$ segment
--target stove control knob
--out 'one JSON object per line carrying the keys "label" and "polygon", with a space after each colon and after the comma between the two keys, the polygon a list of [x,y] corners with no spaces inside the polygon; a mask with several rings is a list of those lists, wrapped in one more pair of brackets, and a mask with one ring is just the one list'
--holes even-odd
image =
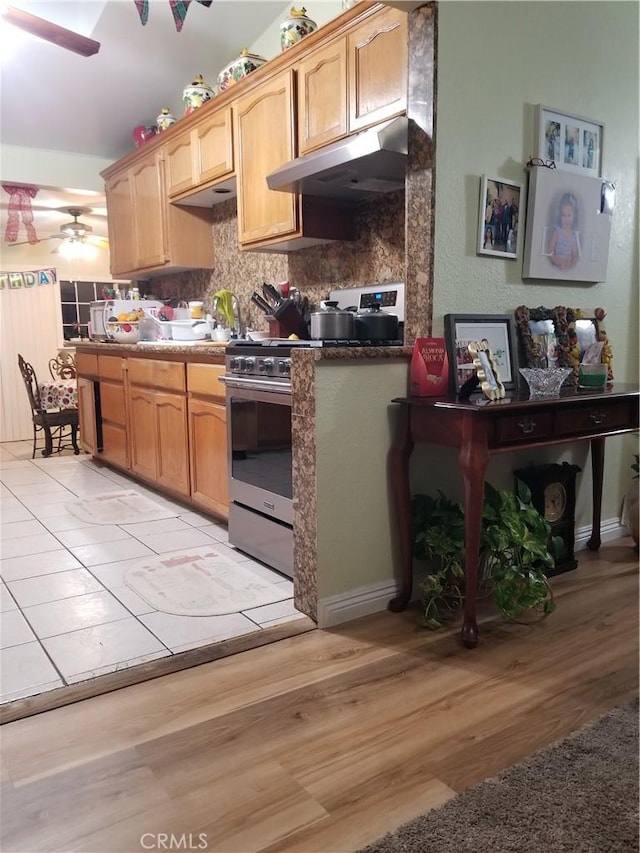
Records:
{"label": "stove control knob", "polygon": [[247,357],[243,359],[244,363],[242,370],[247,373],[252,373],[255,368],[255,357]]}
{"label": "stove control knob", "polygon": [[279,374],[287,376],[290,374],[290,361],[287,359],[283,359],[278,362],[278,370]]}
{"label": "stove control knob", "polygon": [[273,372],[274,368],[274,360],[271,358],[266,358],[258,360],[258,372],[268,374]]}
{"label": "stove control knob", "polygon": [[242,371],[244,359],[241,357],[232,357],[230,361],[230,369],[233,371]]}

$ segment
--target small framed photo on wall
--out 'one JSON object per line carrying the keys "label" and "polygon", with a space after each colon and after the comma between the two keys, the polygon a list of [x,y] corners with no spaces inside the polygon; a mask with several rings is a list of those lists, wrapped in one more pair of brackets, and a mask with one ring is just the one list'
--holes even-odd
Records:
{"label": "small framed photo on wall", "polygon": [[520,183],[506,181],[492,177],[482,176],[481,183],[477,254],[516,259],[519,251],[520,237],[519,223],[522,207],[522,187]]}
{"label": "small framed photo on wall", "polygon": [[595,177],[602,176],[602,165],[604,124],[598,121],[579,116],[562,113],[549,107],[538,105],[536,112],[536,158],[542,161],[533,165],[552,164],[558,169]]}

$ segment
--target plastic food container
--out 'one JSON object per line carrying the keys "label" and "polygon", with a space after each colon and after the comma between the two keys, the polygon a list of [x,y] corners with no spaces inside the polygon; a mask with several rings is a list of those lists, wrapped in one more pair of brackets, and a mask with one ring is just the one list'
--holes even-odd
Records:
{"label": "plastic food container", "polygon": [[184,321],[168,321],[167,325],[171,328],[172,337],[174,341],[187,341],[202,340],[209,336],[209,327],[207,322],[203,320],[188,320]]}

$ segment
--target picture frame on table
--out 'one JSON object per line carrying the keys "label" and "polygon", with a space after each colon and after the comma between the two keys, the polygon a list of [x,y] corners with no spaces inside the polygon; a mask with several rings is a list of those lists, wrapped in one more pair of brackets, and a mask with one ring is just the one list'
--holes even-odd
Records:
{"label": "picture frame on table", "polygon": [[567,113],[542,105],[536,105],[535,140],[536,150],[534,156],[548,166],[552,161],[557,169],[595,177],[602,176],[604,130],[606,126],[601,121]]}
{"label": "picture frame on table", "polygon": [[521,242],[519,224],[523,208],[523,187],[521,183],[503,180],[495,177],[483,175],[481,179],[480,192],[480,203],[478,229],[477,254],[513,259],[517,258]]}
{"label": "picture frame on table", "polygon": [[448,314],[444,316],[445,330],[445,338],[450,368],[450,386],[452,393],[459,394],[462,387],[476,372],[473,356],[469,349],[469,343],[486,342],[490,350],[502,384],[507,389],[515,389],[517,382],[517,354],[514,316],[510,314]]}
{"label": "picture frame on table", "polygon": [[491,349],[486,340],[470,343],[468,348],[472,356],[478,380],[485,397],[490,400],[497,400],[505,397],[505,389]]}

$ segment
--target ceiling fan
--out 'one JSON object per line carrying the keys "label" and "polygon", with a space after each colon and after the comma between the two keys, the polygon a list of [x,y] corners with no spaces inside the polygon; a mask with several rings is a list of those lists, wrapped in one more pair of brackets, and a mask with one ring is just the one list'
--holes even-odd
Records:
{"label": "ceiling fan", "polygon": [[96,54],[100,48],[100,43],[94,40],[54,23],[14,7],[9,6],[2,9],[1,14],[2,19],[34,36],[86,57]]}
{"label": "ceiling fan", "polygon": [[[73,217],[73,221],[63,223],[60,227],[60,233],[41,238],[37,242],[43,242],[44,240],[57,239],[72,245],[92,243],[101,247],[108,247],[108,237],[92,234],[93,228],[89,224],[79,221],[80,216],[91,211],[77,207],[69,207],[61,211]],[[8,247],[28,244],[28,241],[8,243]]]}

